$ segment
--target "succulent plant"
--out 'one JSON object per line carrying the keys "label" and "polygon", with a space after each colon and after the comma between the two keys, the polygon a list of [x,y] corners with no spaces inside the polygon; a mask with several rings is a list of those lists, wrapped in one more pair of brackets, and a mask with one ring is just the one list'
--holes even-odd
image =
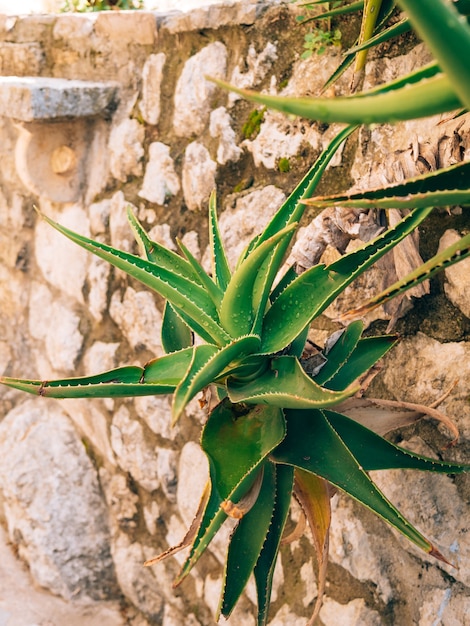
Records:
{"label": "succulent plant", "polygon": [[[416,229],[431,212],[428,201],[420,204],[420,193],[432,194],[431,204],[444,205],[470,197],[468,190],[459,188],[463,165],[449,168],[443,192],[433,174],[373,193],[373,203],[414,206],[400,222],[370,242],[328,265],[318,264],[299,275],[292,268],[278,276],[291,241],[306,205],[333,154],[356,128],[350,126],[338,134],[265,228],[249,245],[231,272],[218,227],[215,192],[209,202],[211,269],[208,273],[180,241],[181,256],[150,240],[137,218],[129,210],[128,219],[145,258],[127,253],[75,233],[43,216],[46,221],[69,239],[128,274],[166,299],[161,342],[166,353],[142,366],[121,367],[98,375],[53,381],[26,380],[2,377],[0,383],[44,397],[113,397],[173,394],[172,415],[175,424],[190,400],[211,384],[217,399],[202,430],[201,445],[209,461],[210,475],[195,519],[182,543],[147,563],[152,564],[187,546],[190,551],[176,582],[183,581],[229,516],[238,520],[229,543],[219,613],[229,616],[252,573],[255,577],[258,595],[258,624],[267,624],[273,574],[293,495],[298,500],[312,530],[319,567],[319,592],[314,614],[318,613],[324,584],[327,559],[331,494],[338,488],[374,512],[428,554],[445,560],[437,548],[406,520],[372,481],[368,471],[395,468],[451,473],[467,471],[470,466],[426,458],[395,445],[341,412],[345,401],[358,391],[360,379],[398,340],[391,335],[362,337],[363,322],[353,321],[322,350],[313,368],[305,351],[309,325],[353,280]],[[470,235],[379,296],[369,307],[399,294],[439,270],[470,254]],[[326,203],[324,197],[309,202]]]}

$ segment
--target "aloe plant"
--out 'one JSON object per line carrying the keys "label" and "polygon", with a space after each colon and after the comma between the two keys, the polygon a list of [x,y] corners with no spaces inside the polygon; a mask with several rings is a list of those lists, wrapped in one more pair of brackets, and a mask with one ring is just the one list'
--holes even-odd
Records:
{"label": "aloe plant", "polygon": [[[51,381],[27,380],[3,377],[2,384],[44,397],[114,397],[173,393],[172,416],[175,424],[190,400],[212,384],[219,399],[202,431],[201,445],[209,461],[210,475],[194,522],[182,542],[146,564],[152,565],[186,547],[190,551],[175,583],[185,579],[228,517],[239,520],[229,542],[219,613],[228,617],[253,573],[258,592],[258,625],[267,624],[273,574],[293,494],[300,503],[311,528],[319,565],[319,592],[312,621],[319,610],[325,580],[332,487],[344,491],[388,523],[425,552],[445,561],[439,550],[396,509],[369,477],[369,470],[400,468],[446,473],[469,471],[470,466],[423,457],[393,444],[340,411],[346,400],[355,396],[359,380],[398,340],[393,336],[362,337],[363,323],[355,320],[323,350],[320,366],[310,370],[304,350],[310,324],[352,281],[417,228],[434,209],[427,206],[414,207],[402,221],[362,247],[329,265],[318,264],[298,276],[291,268],[279,279],[278,274],[301,216],[331,157],[356,128],[348,126],[336,137],[264,229],[241,256],[234,272],[230,270],[218,226],[215,193],[209,202],[209,232],[212,266],[209,274],[180,242],[181,256],[150,240],[141,224],[131,212],[127,216],[145,258],[81,236],[43,216],[50,225],[77,244],[119,268],[165,298],[166,305],[162,327],[162,345],[167,353],[142,366],[121,367],[98,375]],[[470,254],[468,236],[449,252],[436,257],[393,289],[393,295],[400,294],[418,281]],[[418,191],[430,191],[436,181],[428,176],[413,182]],[[468,188],[451,197],[470,200]],[[449,201],[444,193],[437,200],[442,204]]]}

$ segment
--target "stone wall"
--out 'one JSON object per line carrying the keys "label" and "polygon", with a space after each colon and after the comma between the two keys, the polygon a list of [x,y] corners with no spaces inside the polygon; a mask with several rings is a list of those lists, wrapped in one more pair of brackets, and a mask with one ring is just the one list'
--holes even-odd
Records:
{"label": "stone wall", "polygon": [[[256,108],[205,81],[206,74],[240,85],[299,95],[317,93],[339,60],[337,51],[299,61],[304,32],[295,24],[296,9],[280,3],[247,1],[169,15],[147,12],[0,18],[0,74],[17,78],[0,81],[0,295],[0,374],[42,379],[95,373],[127,363],[143,363],[162,352],[159,335],[163,302],[137,284],[65,240],[36,216],[34,206],[69,227],[125,250],[135,250],[125,214],[129,204],[156,239],[175,249],[174,238],[179,236],[197,258],[205,259],[208,194],[217,186],[221,229],[233,263],[245,244],[265,223],[338,128],[264,112],[256,122]],[[176,428],[170,429],[168,397],[127,400],[43,400],[0,389],[0,516],[19,557],[28,564],[35,583],[70,601],[123,601],[122,623],[208,626],[214,623],[225,546],[223,536],[179,590],[170,586],[178,569],[179,555],[149,570],[141,563],[179,541],[194,515],[208,468],[196,441],[205,415],[196,401]],[[466,477],[411,475],[396,471],[375,476],[385,493],[460,566],[456,569],[427,558],[347,497],[335,497],[327,591],[319,622],[325,626],[465,624],[470,584],[470,542],[467,531],[469,482]],[[470,410],[467,397],[470,373],[468,263],[449,269],[396,325],[403,338],[372,385],[375,395],[430,404],[458,380],[442,407],[461,430],[460,442],[449,450],[446,430],[430,420],[399,431],[392,436],[417,451],[462,461],[470,457]],[[467,117],[439,124],[437,119],[361,130],[328,169],[321,191],[367,186],[470,157]],[[284,548],[276,574],[271,625],[299,624],[309,614],[316,591],[312,550],[306,537]],[[367,66],[365,86],[387,80],[424,63],[430,57],[411,37],[389,47]],[[448,243],[470,225],[465,209],[436,212],[422,231],[421,252],[426,258],[435,252],[443,235]],[[251,584],[229,623],[254,626],[255,592]],[[347,294],[343,307],[377,289],[391,276],[382,269]],[[336,327],[332,310],[315,332],[319,343]],[[391,312],[383,311],[369,323],[383,332]],[[342,26],[344,42],[350,41],[358,24],[350,20]],[[339,83],[335,93],[347,92],[350,74]],[[408,261],[396,257],[391,265],[400,272]],[[354,218],[347,237],[358,236]],[[304,242],[315,236],[304,230]],[[43,77],[43,83],[23,77]]]}

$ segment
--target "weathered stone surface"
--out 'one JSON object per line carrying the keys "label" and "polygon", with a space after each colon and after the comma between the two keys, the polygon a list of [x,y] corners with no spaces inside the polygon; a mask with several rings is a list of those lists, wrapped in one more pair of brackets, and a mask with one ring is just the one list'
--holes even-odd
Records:
{"label": "weathered stone surface", "polygon": [[371,544],[370,538],[365,530],[361,521],[354,512],[351,500],[345,496],[332,499],[332,519],[329,550],[330,560],[348,570],[353,577],[360,581],[373,581],[382,600],[386,603],[392,598],[392,589],[385,570],[385,565],[381,562],[380,557],[374,550],[375,546]]}
{"label": "weathered stone surface", "polygon": [[318,149],[320,142],[320,134],[317,129],[303,122],[287,120],[282,114],[270,112],[266,114],[265,119],[261,125],[260,131],[253,141],[246,140],[243,144],[252,153],[254,162],[256,166],[262,165],[268,169],[277,168],[280,158],[287,159],[298,154],[303,143],[311,145],[314,149]]}
{"label": "weathered stone surface", "polygon": [[0,46],[0,70],[3,75],[12,74],[16,76],[24,76],[39,75],[45,64],[45,55],[43,46],[39,43],[16,43],[2,42]]}
{"label": "weathered stone surface", "polygon": [[159,581],[154,575],[152,569],[143,567],[143,563],[146,559],[141,545],[136,542],[131,542],[128,536],[121,532],[114,539],[112,545],[112,553],[119,585],[126,597],[148,617],[150,623],[161,623],[164,605],[162,596],[160,592],[163,586],[163,571],[159,571],[160,577]]}
{"label": "weathered stone surface", "polygon": [[213,42],[191,57],[186,63],[177,82],[174,99],[175,110],[173,120],[173,125],[175,134],[182,137],[197,134],[202,132],[209,119],[211,103],[217,88],[214,84],[205,79],[206,75],[221,79],[225,77],[227,58],[227,48],[220,42]]}
{"label": "weathered stone surface", "polygon": [[107,262],[93,255],[89,262],[87,274],[87,281],[88,289],[87,300],[88,310],[97,322],[101,322],[108,305],[108,292],[111,267]]}
{"label": "weathered stone surface", "polygon": [[174,162],[170,155],[170,147],[160,142],[153,142],[149,147],[149,159],[146,166],[142,189],[139,193],[139,196],[154,203],[162,205],[172,196],[176,195],[180,189],[180,182],[178,176],[175,171]]}
{"label": "weathered stone surface", "polygon": [[[442,344],[422,333],[403,340],[385,357],[381,383],[392,397],[400,400],[429,404],[436,400],[457,381],[456,385],[449,397],[439,407],[454,421],[464,440],[470,436],[470,409],[467,402],[467,385],[464,381],[468,380],[470,365],[470,347],[468,342],[448,342]],[[447,436],[452,436],[444,429]]]}
{"label": "weathered stone surface", "polygon": [[122,332],[134,350],[146,348],[157,356],[162,353],[160,338],[162,317],[155,305],[154,299],[151,293],[147,291],[136,291],[128,286],[122,298],[117,291],[112,295],[109,312],[112,318],[120,328]]}
{"label": "weathered stone surface", "polygon": [[[272,42],[268,42],[263,50],[258,54],[254,46],[250,45],[244,62],[234,69],[230,78],[230,83],[240,88],[252,88],[262,81],[266,76],[268,72],[272,70],[273,65],[278,57],[276,44]],[[229,103],[232,104],[242,96],[231,92],[229,95]]]}
{"label": "weathered stone surface", "polygon": [[217,162],[222,165],[230,161],[237,161],[240,157],[243,151],[236,145],[236,136],[231,124],[231,118],[225,107],[220,107],[211,112],[210,119],[210,125],[209,129],[212,137],[219,138],[219,144],[217,150]]}
{"label": "weathered stone surface", "polygon": [[106,601],[84,602],[83,600],[67,601],[37,586],[23,564],[17,558],[3,528],[0,525],[0,586],[1,590],[0,607],[0,623],[4,626],[13,625],[54,624],[65,624],[69,626],[124,626],[124,618],[118,601]]}
{"label": "weathered stone surface", "polygon": [[[451,266],[445,270],[446,281],[444,285],[445,292],[450,301],[464,313],[468,317],[470,317],[470,299],[468,287],[468,278],[470,274],[470,260],[466,259],[458,264]],[[439,253],[456,242],[461,238],[458,232],[454,230],[448,230],[442,237],[439,244]]]}
{"label": "weathered stone surface", "polygon": [[378,612],[372,610],[366,607],[364,599],[355,599],[346,604],[341,604],[327,597],[320,612],[320,617],[325,626],[335,626],[340,623],[350,626],[381,626],[382,622],[381,618]]}
{"label": "weathered stone surface", "polygon": [[173,428],[170,426],[171,422],[171,408],[169,396],[144,396],[134,400],[136,411],[154,433],[166,439],[173,439],[178,430],[178,426]]}
{"label": "weathered stone surface", "polygon": [[[36,260],[41,271],[48,283],[56,287],[76,301],[82,303],[83,299],[82,291],[86,276],[89,253],[70,241],[43,220],[39,219],[36,225],[36,243],[35,250]],[[68,205],[59,213],[46,208],[44,212],[64,226],[89,237],[89,226],[85,211],[78,205]]]}
{"label": "weathered stone surface", "polygon": [[115,579],[109,551],[109,533],[105,506],[101,496],[96,473],[69,420],[56,402],[39,403],[30,400],[10,412],[0,424],[0,468],[3,502],[10,540],[18,546],[19,554],[26,560],[37,583],[66,598],[78,596],[104,599],[115,592]]}
{"label": "weathered stone surface", "polygon": [[186,205],[191,210],[197,210],[207,206],[207,202],[212,191],[215,187],[215,181],[216,163],[212,160],[208,151],[203,144],[196,142],[192,142],[187,147],[185,153],[183,166],[182,181],[183,192]]}
{"label": "weathered stone surface", "polygon": [[45,285],[34,283],[31,291],[29,305],[29,329],[32,336],[43,341],[46,349],[37,351],[42,357],[47,356],[48,364],[41,360],[37,361],[39,374],[45,378],[50,378],[52,372],[69,372],[73,371],[83,343],[83,337],[79,329],[80,319],[78,314],[58,301],[54,301],[50,292]]}
{"label": "weathered stone surface", "polygon": [[137,44],[144,45],[151,45],[155,42],[157,35],[155,16],[149,12],[144,12],[132,14],[133,28],[129,29],[129,15],[124,12],[105,12],[98,13],[95,26],[95,31],[97,35],[119,43],[119,45]]}
{"label": "weathered stone surface", "polygon": [[84,38],[88,37],[93,33],[94,23],[97,16],[93,16],[82,14],[70,14],[68,15],[62,15],[55,21],[53,29],[53,37],[56,39],[62,39],[69,42],[75,39],[83,40]]}
{"label": "weathered stone surface", "polygon": [[140,422],[131,418],[128,410],[125,406],[121,406],[114,415],[111,430],[111,443],[120,467],[131,475],[135,481],[148,491],[154,491],[161,485],[157,466],[157,457],[155,448],[146,442],[144,431]]}
{"label": "weathered stone surface", "polygon": [[126,119],[113,128],[110,135],[109,144],[109,148],[110,170],[113,176],[118,180],[125,182],[129,176],[140,176],[142,173],[142,161],[144,154],[144,150],[142,144],[145,132],[144,127],[134,119]]}
{"label": "weathered stone surface", "polygon": [[[170,12],[161,19],[161,27],[172,34],[211,28],[219,28],[227,25],[244,24],[249,25],[253,23],[258,15],[263,3],[258,0],[249,0],[245,2],[225,2],[218,6],[219,0],[207,0],[206,6],[202,8],[190,7],[194,10],[186,13],[178,11]],[[183,8],[179,2],[176,6]],[[186,10],[190,6],[186,5]]]}
{"label": "weathered stone surface", "polygon": [[143,118],[147,123],[153,125],[157,124],[159,120],[161,107],[160,100],[161,85],[163,77],[163,70],[166,60],[166,55],[162,52],[149,56],[144,65],[142,72],[142,98],[139,104],[139,108]]}
{"label": "weathered stone surface", "polygon": [[89,117],[99,115],[106,115],[110,107],[114,107],[117,96],[117,89],[115,85],[57,78],[33,77],[1,76],[0,81],[0,115],[10,117],[24,122],[45,121],[66,118]]}

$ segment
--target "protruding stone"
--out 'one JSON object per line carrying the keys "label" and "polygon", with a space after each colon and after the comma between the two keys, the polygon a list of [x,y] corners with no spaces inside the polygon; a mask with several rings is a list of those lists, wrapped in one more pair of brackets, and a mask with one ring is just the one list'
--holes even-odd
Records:
{"label": "protruding stone", "polygon": [[143,183],[139,196],[151,202],[162,205],[179,192],[180,188],[180,182],[175,170],[173,160],[170,155],[170,147],[160,142],[153,142],[149,147],[149,160],[146,167]]}
{"label": "protruding stone", "polygon": [[[36,242],[35,249],[36,259],[43,275],[49,283],[77,301],[83,303],[82,291],[86,276],[89,253],[70,241],[44,221],[39,219],[36,226]],[[89,226],[86,214],[79,205],[71,205],[64,208],[60,213],[52,216],[63,225],[86,236],[89,236]]]}
{"label": "protruding stone", "polygon": [[202,132],[209,119],[212,99],[217,88],[215,84],[206,80],[205,76],[209,75],[215,78],[223,79],[225,76],[227,60],[227,48],[220,42],[213,42],[198,52],[187,61],[177,82],[174,99],[175,107],[173,125],[176,135],[188,137]]}
{"label": "protruding stone", "polygon": [[382,622],[381,617],[379,613],[367,607],[363,598],[357,598],[345,604],[341,604],[330,598],[326,598],[320,612],[320,618],[325,626],[336,626],[339,624],[346,624],[349,626],[381,626]]}
{"label": "protruding stone", "polygon": [[156,22],[155,15],[150,12],[138,12],[132,14],[132,29],[129,26],[130,15],[125,12],[104,11],[99,13],[95,25],[95,33],[99,36],[104,37],[113,42],[117,42],[120,46],[124,46],[128,44],[153,45],[157,36]]}
{"label": "protruding stone", "polygon": [[40,403],[32,400],[17,407],[6,416],[0,426],[0,474],[8,531],[11,541],[17,545],[20,554],[28,563],[32,574],[37,583],[66,598],[77,596],[105,599],[115,590],[115,580],[109,549],[109,534],[106,511],[95,471],[78,436],[57,402]]}
{"label": "protruding stone", "polygon": [[[45,350],[41,350],[41,356],[47,356],[50,366],[55,371],[70,372],[74,370],[75,364],[83,344],[83,337],[79,329],[80,319],[79,315],[58,301],[54,301],[50,292],[45,286],[35,282],[31,290],[29,305],[29,329],[32,336],[43,341],[45,345]],[[49,378],[51,373],[50,369],[46,371],[39,371],[40,377]]]}
{"label": "protruding stone", "polygon": [[[456,264],[449,267],[445,270],[445,275],[446,281],[444,285],[445,292],[450,301],[458,308],[460,309],[465,316],[470,318],[470,300],[469,287],[470,265],[470,259],[466,259]],[[448,247],[460,240],[461,237],[457,231],[453,230],[447,230],[441,238],[439,245],[439,253]]]}
{"label": "protruding stone", "polygon": [[148,124],[156,125],[159,120],[161,107],[160,103],[161,87],[163,76],[163,70],[166,60],[166,55],[162,52],[155,54],[151,54],[145,62],[142,72],[142,99],[139,105],[139,108],[143,118]]}
{"label": "protruding stone", "polygon": [[1,76],[0,81],[0,114],[23,122],[48,121],[67,118],[89,117],[108,115],[110,109],[115,108],[117,97],[117,88],[115,84],[47,77],[33,77]]}
{"label": "protruding stone", "polygon": [[160,338],[162,315],[156,307],[152,294],[148,291],[136,291],[128,286],[122,299],[119,293],[115,292],[111,298],[110,315],[119,327],[130,344],[133,350],[145,348],[157,356],[162,353]]}
{"label": "protruding stone", "polygon": [[114,415],[111,431],[111,442],[120,467],[131,475],[134,480],[149,492],[156,490],[160,485],[157,466],[157,456],[154,448],[147,443],[145,439],[143,428],[139,421],[130,418],[129,410],[122,405]]}
{"label": "protruding stone", "polygon": [[220,107],[211,112],[210,118],[210,133],[212,137],[219,138],[219,145],[217,151],[217,162],[222,165],[230,161],[237,161],[243,152],[236,144],[236,136],[231,124],[231,119],[225,107]]}
{"label": "protruding stone", "polygon": [[125,182],[131,176],[140,176],[142,173],[142,160],[144,156],[144,150],[142,144],[145,133],[144,127],[136,119],[126,119],[113,128],[110,135],[109,144],[109,157],[111,174],[118,180]]}
{"label": "protruding stone", "polygon": [[211,193],[215,186],[216,163],[212,160],[208,151],[201,143],[193,142],[187,146],[185,153],[183,166],[182,183],[185,202],[188,208],[193,211],[206,207]]}

